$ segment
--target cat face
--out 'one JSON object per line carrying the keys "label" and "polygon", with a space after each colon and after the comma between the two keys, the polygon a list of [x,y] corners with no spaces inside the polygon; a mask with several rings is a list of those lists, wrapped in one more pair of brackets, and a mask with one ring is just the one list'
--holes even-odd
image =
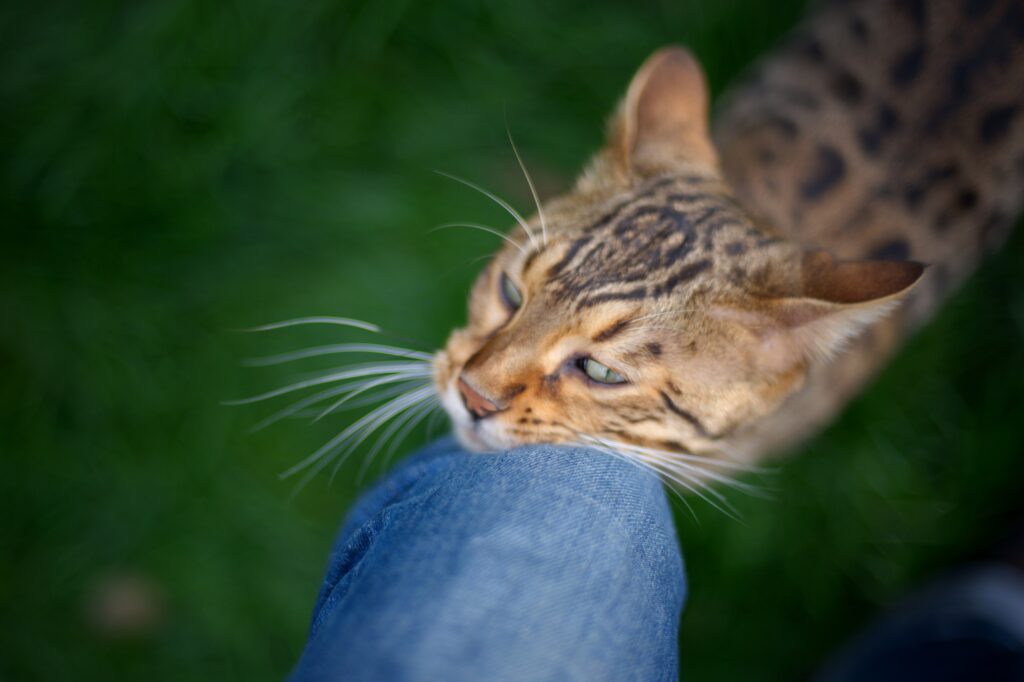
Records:
{"label": "cat face", "polygon": [[722,180],[706,130],[707,97],[702,74],[688,53],[672,48],[656,54],[639,70],[614,121],[608,143],[570,194],[550,202],[536,218],[519,227],[478,278],[470,296],[468,326],[454,332],[434,362],[435,382],[461,442],[472,450],[493,450],[531,442],[578,442],[593,438],[675,452],[718,453],[731,434],[767,415],[801,385],[810,363],[828,355],[848,337],[889,310],[922,273],[917,263],[873,262],[839,263],[824,253],[809,253],[753,223]]}

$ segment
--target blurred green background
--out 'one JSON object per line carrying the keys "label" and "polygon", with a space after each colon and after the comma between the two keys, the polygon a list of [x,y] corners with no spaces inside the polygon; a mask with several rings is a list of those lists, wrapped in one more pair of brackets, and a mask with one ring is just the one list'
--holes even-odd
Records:
{"label": "blurred green background", "polygon": [[[528,210],[530,198],[505,137],[505,115],[544,194],[562,191],[602,137],[603,121],[641,59],[663,43],[684,42],[701,57],[716,93],[791,27],[804,10],[802,1],[678,0],[644,3],[521,0],[514,3],[376,1],[118,2],[5,2],[0,12],[3,237],[0,247],[0,409],[4,466],[0,482],[0,674],[3,680],[277,680],[299,655],[331,537],[352,500],[381,469],[359,482],[357,461],[348,464],[331,486],[323,476],[289,502],[292,485],[276,475],[351,422],[347,415],[317,423],[287,422],[250,436],[246,431],[273,407],[223,408],[218,401],[282,385],[296,368],[244,369],[240,358],[360,336],[342,329],[318,328],[247,337],[230,329],[308,314],[340,314],[369,319],[430,349],[463,319],[466,288],[497,240],[474,232],[427,230],[457,219],[507,225],[500,208],[430,171],[436,168],[473,178]],[[948,306],[834,427],[761,483],[775,491],[771,501],[732,495],[745,520],[738,524],[696,501],[697,522],[683,510],[677,516],[692,588],[680,643],[689,680],[796,680],[901,593],[1001,537],[1020,502],[1020,390],[1024,383],[1024,241],[1019,235]],[[135,613],[119,626],[108,612],[118,605]]]}

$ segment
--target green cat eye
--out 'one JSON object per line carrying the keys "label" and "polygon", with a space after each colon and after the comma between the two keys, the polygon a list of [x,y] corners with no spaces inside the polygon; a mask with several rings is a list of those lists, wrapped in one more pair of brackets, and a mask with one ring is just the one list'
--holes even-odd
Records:
{"label": "green cat eye", "polygon": [[604,384],[618,384],[625,383],[626,379],[618,373],[597,361],[591,358],[582,358],[580,361],[580,367],[589,378],[596,382]]}
{"label": "green cat eye", "polygon": [[507,274],[503,273],[500,282],[502,296],[506,304],[511,310],[517,310],[523,304],[523,298],[520,291],[511,280]]}

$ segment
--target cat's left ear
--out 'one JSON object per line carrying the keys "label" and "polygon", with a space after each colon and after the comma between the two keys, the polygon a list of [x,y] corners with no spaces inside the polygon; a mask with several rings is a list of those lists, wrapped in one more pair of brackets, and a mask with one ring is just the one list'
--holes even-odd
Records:
{"label": "cat's left ear", "polygon": [[830,356],[865,328],[891,312],[918,282],[925,270],[925,265],[912,261],[840,261],[824,250],[803,254],[799,290],[788,296],[755,299],[741,308],[716,308],[713,312],[717,317],[740,323],[754,334],[756,359],[761,369],[771,372],[785,372],[797,364]]}
{"label": "cat's left ear", "polygon": [[635,75],[612,123],[609,138],[610,153],[619,171],[628,174],[650,175],[677,167],[682,161],[717,167],[717,157],[709,136],[709,95],[704,75],[696,59],[685,48],[672,46],[661,49],[648,58]]}

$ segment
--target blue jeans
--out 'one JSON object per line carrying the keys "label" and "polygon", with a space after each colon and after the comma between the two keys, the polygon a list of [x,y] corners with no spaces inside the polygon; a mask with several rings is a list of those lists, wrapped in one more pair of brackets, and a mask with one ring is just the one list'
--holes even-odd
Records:
{"label": "blue jeans", "polygon": [[495,455],[469,455],[445,439],[406,461],[364,497],[350,514],[333,549],[326,578],[316,603],[309,641],[292,679],[298,682],[318,680],[571,681],[579,680],[666,681],[678,678],[678,625],[685,594],[683,566],[665,493],[657,478],[617,459],[583,448],[530,446]]}
{"label": "blue jeans", "polygon": [[[663,681],[678,679],[678,624],[686,592],[683,565],[666,497],[657,478],[624,462],[588,449],[532,445],[496,455],[468,455],[445,439],[406,461],[358,502],[338,536],[317,602],[307,645],[292,681],[495,681],[576,680]],[[814,678],[823,682],[1024,680],[1024,577],[1015,569],[992,566],[947,579],[907,600],[844,651]]]}

